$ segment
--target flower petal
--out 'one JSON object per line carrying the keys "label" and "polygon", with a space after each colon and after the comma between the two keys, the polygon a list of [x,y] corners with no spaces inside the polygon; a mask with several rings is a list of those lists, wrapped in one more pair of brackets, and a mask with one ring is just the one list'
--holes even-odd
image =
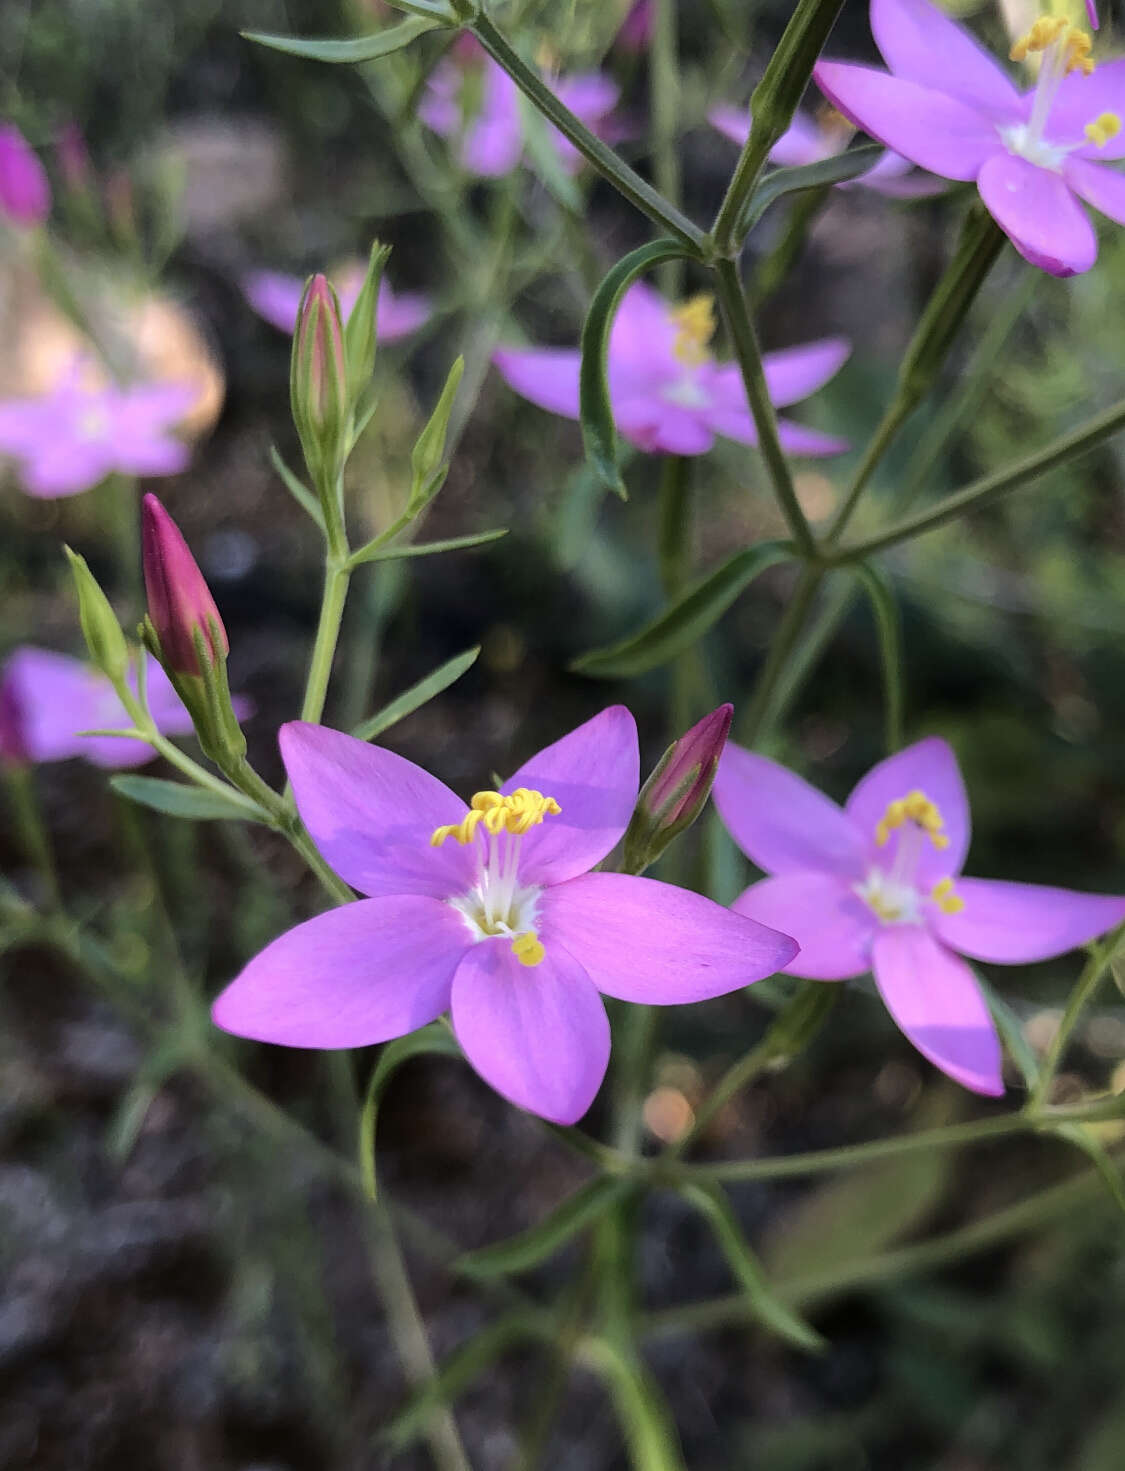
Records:
{"label": "flower petal", "polygon": [[867,846],[864,833],[836,803],[782,765],[728,741],[722,755],[713,788],[713,798],[724,824],[741,850],[766,873],[792,873],[815,870],[837,875],[851,882],[861,879],[865,873]]}
{"label": "flower petal", "polygon": [[542,897],[539,935],[549,954],[554,943],[562,945],[577,959],[599,991],[622,1000],[658,1005],[687,1003],[722,995],[743,987],[790,964],[798,950],[795,941],[692,892],[648,878],[594,872],[549,889]]}
{"label": "flower petal", "polygon": [[579,417],[579,382],[580,352],[572,349],[545,348],[521,350],[497,350],[491,360],[512,389],[525,398],[550,412],[574,419]]}
{"label": "flower petal", "polygon": [[450,907],[433,899],[410,895],[356,902],[328,911],[286,932],[255,957],[214,1002],[211,1015],[217,1026],[236,1035],[293,1047],[336,1048],[364,1046],[404,1035],[432,1021],[448,1008],[454,974],[472,939],[462,919]]}
{"label": "flower petal", "polygon": [[955,96],[1005,119],[1018,119],[1024,112],[1019,92],[1005,71],[968,31],[925,0],[871,0],[870,21],[875,41],[889,68],[896,76]]}
{"label": "flower petal", "polygon": [[942,877],[959,873],[968,851],[971,827],[968,799],[954,752],[944,740],[931,736],[899,752],[873,767],[854,789],[844,806],[848,816],[867,840],[869,860],[885,862],[886,850],[876,845],[875,832],[890,803],[920,789],[939,808],[948,845],[940,851],[927,842],[918,869],[919,882],[928,887]]}
{"label": "flower petal", "polygon": [[831,981],[865,974],[870,968],[871,943],[878,924],[872,912],[840,877],[831,874],[807,871],[781,874],[750,886],[733,904],[734,911],[794,937],[800,947],[799,955],[784,968],[788,973],[811,979]]}
{"label": "flower petal", "polygon": [[1066,277],[1087,271],[1096,261],[1097,243],[1094,229],[1063,176],[1005,151],[991,156],[981,168],[977,182],[982,201],[1023,257],[1053,276]]}
{"label": "flower petal", "polygon": [[298,277],[272,271],[256,271],[245,276],[242,281],[243,294],[254,311],[272,325],[284,332],[291,334],[294,330],[303,289],[303,281]]}
{"label": "flower petal", "polygon": [[851,446],[850,440],[778,417],[778,431],[780,444],[791,454],[815,458],[825,457],[847,452]]}
{"label": "flower petal", "polygon": [[518,90],[515,83],[500,66],[488,57],[482,70],[483,93],[480,111],[467,127],[461,148],[461,161],[468,171],[482,177],[497,177],[507,174],[519,163],[523,150],[523,137]]}
{"label": "flower petal", "polygon": [[604,1077],[610,1054],[610,1031],[602,999],[581,967],[561,945],[550,946],[541,964],[529,968],[519,963],[507,941],[493,940],[474,945],[459,964],[453,984],[452,1017],[455,1034],[470,1064],[491,1087],[517,1106],[562,1125],[573,1124],[588,1110]]}
{"label": "flower petal", "polygon": [[622,434],[647,451],[689,456],[707,453],[714,444],[714,433],[701,413],[666,404],[652,411],[650,428],[641,429],[636,418],[627,409],[618,415]]}
{"label": "flower petal", "polygon": [[1125,158],[1125,128],[1099,148],[1085,140],[1084,127],[1104,112],[1112,112],[1125,119],[1125,56],[1111,61],[1099,62],[1094,72],[1086,77],[1079,69],[1066,76],[1060,84],[1052,105],[1046,130],[1047,142],[1066,144],[1080,143],[1079,156],[1107,161]]}
{"label": "flower petal", "polygon": [[924,928],[917,925],[883,926],[873,945],[873,970],[880,993],[895,1022],[918,1050],[952,1079],[975,1092],[998,1097],[1003,1092],[1001,1047],[989,1011],[970,968],[942,945]]}
{"label": "flower petal", "polygon": [[955,888],[965,907],[957,914],[935,913],[930,924],[947,946],[975,959],[1012,964],[1026,963],[1052,958],[1089,942],[1125,920],[1125,898],[1015,882],[960,878]]}
{"label": "flower petal", "polygon": [[461,820],[467,805],[437,779],[401,756],[334,730],[303,722],[291,722],[280,728],[279,743],[301,818],[326,861],[354,888],[373,897],[421,893],[440,900],[470,889],[476,870],[472,849],[450,840],[437,849],[429,844],[436,827]]}
{"label": "flower petal", "polygon": [[1067,184],[1087,202],[1101,213],[1120,224],[1125,224],[1125,176],[1116,170],[1079,158],[1071,157],[1064,166],[1064,176]]}
{"label": "flower petal", "polygon": [[519,879],[526,884],[554,884],[584,873],[607,855],[621,838],[630,819],[639,789],[639,754],[636,724],[630,712],[621,705],[610,707],[532,757],[501,788],[505,794],[524,786],[555,798],[562,812],[548,817],[525,835],[519,863]]}
{"label": "flower petal", "polygon": [[975,179],[985,161],[1003,148],[994,123],[980,110],[954,97],[876,69],[851,64],[820,61],[814,70],[814,79],[833,105],[858,127],[923,168],[947,178],[969,181]]}
{"label": "flower petal", "polygon": [[845,338],[824,339],[765,354],[763,358],[763,365],[769,396],[776,407],[785,407],[811,395],[836,375],[850,354],[852,346]]}

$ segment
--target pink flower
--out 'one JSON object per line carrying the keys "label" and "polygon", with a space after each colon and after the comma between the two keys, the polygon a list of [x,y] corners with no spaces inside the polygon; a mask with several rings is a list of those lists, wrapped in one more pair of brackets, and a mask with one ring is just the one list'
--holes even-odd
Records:
{"label": "pink flower", "polygon": [[945,741],[930,737],[877,764],[858,784],[842,809],[781,765],[728,743],[714,787],[716,807],[737,845],[771,876],[751,886],[734,904],[736,911],[795,934],[802,948],[788,972],[817,980],[843,980],[870,971],[894,1020],[919,1051],[953,1079],[976,1092],[997,1095],[1003,1091],[1000,1044],[986,1004],[962,955],[988,962],[1019,964],[1051,958],[1088,942],[1125,919],[1125,898],[1088,894],[1037,885],[959,877],[969,847],[970,813],[956,758]]}
{"label": "pink flower", "polygon": [[0,212],[11,222],[21,227],[37,226],[45,221],[50,211],[51,199],[49,183],[43,166],[19,130],[13,124],[0,125]]}
{"label": "pink flower", "polygon": [[1092,29],[1096,31],[1099,27],[1099,21],[1096,0],[1086,0],[1086,9],[1089,23]]}
{"label": "pink flower", "polygon": [[813,75],[824,94],[854,124],[931,173],[955,180],[975,181],[984,204],[1024,258],[1055,276],[1069,276],[1090,269],[1097,255],[1096,235],[1078,197],[1119,223],[1125,222],[1125,177],[1100,163],[1125,157],[1125,58],[1093,69],[1089,37],[1060,18],[1042,17],[1011,51],[1014,59],[1042,53],[1036,88],[1023,94],[969,33],[925,0],[871,0],[871,26],[890,72],[842,63],[819,61]]}
{"label": "pink flower", "polygon": [[212,1011],[217,1025],[236,1034],[289,1046],[335,1048],[363,1046],[409,1033],[451,1009],[453,1029],[470,1063],[495,1090],[517,1105],[560,1123],[574,1123],[590,1106],[607,1068],[611,1036],[600,993],[644,1004],[687,1003],[731,992],[791,962],[797,949],[789,938],[686,891],[652,880],[592,870],[623,835],[638,794],[639,763],[636,727],[627,709],[613,706],[532,758],[497,792],[477,793],[468,808],[438,780],[398,755],[325,728],[298,722],[282,727],[281,748],[301,817],[328,863],[367,899],[320,915],[276,939],[219,997]]}
{"label": "pink flower", "polygon": [[[500,177],[512,171],[524,156],[525,138],[518,87],[508,74],[484,52],[472,36],[463,35],[453,47],[451,55],[433,71],[417,113],[422,122],[442,137],[460,139],[460,162],[469,173],[482,177]],[[618,100],[619,88],[608,78],[595,72],[554,79],[551,88],[568,109],[593,131],[600,133]],[[551,126],[550,136],[565,166],[572,172],[579,168],[582,159],[569,142]]]}
{"label": "pink flower", "polygon": [[[790,126],[770,152],[769,159],[779,166],[800,166],[819,162],[844,152],[853,134],[852,127],[837,116],[838,126],[796,113]],[[912,173],[912,162],[888,150],[863,175],[837,186],[841,188],[864,187],[895,198],[919,198],[939,191],[944,187],[934,179]],[[749,136],[751,119],[748,111],[720,104],[709,112],[708,119],[719,132],[741,147]]]}
{"label": "pink flower", "polygon": [[651,42],[654,18],[653,0],[635,0],[616,36],[615,45],[623,51],[636,54],[645,51]]}
{"label": "pink flower", "polygon": [[142,500],[143,569],[149,616],[158,638],[163,661],[177,673],[196,675],[202,674],[195,641],[197,630],[210,663],[229,652],[229,640],[211,592],[180,530],[156,496],[147,493]]}
{"label": "pink flower", "polygon": [[187,448],[171,431],[186,416],[198,398],[198,387],[184,384],[158,384],[90,389],[83,386],[76,370],[43,397],[0,401],[0,450],[19,460],[23,489],[37,498],[58,498],[87,490],[113,472],[141,476],[172,475],[184,469],[190,456]]}
{"label": "pink flower", "polygon": [[[137,766],[152,760],[156,753],[145,742],[132,738],[78,735],[82,730],[131,727],[133,723],[107,678],[82,660],[29,646],[20,646],[9,655],[0,678],[0,757],[11,761],[48,762],[80,757],[109,769]],[[191,734],[192,721],[160,665],[150,656],[146,656],[146,689],[150,711],[159,730],[169,736]],[[136,690],[135,676],[130,672],[129,685]]]}
{"label": "pink flower", "polygon": [[[707,453],[718,434],[753,446],[758,441],[737,364],[714,362],[707,345],[716,326],[712,298],[702,294],[675,308],[646,284],[638,282],[623,296],[611,333],[607,358],[611,400],[619,432],[643,450],[688,455]],[[547,410],[573,419],[579,416],[579,350],[550,348],[496,351],[492,360],[512,389]],[[764,363],[768,386],[775,405],[787,406],[815,391],[837,372],[851,350],[846,340],[831,338],[766,355]],[[793,453],[816,456],[840,453],[848,448],[847,441],[782,419],[780,426],[781,443]]]}
{"label": "pink flower", "polygon": [[[262,317],[280,330],[291,334],[294,330],[305,283],[303,278],[270,271],[259,271],[247,275],[242,282],[243,291],[251,307]],[[381,281],[377,311],[378,340],[389,343],[412,334],[428,321],[432,311],[429,298],[419,293],[394,293],[385,278]],[[336,288],[342,314],[346,319],[354,306],[365,277],[367,262],[353,261],[336,273],[333,283]]]}

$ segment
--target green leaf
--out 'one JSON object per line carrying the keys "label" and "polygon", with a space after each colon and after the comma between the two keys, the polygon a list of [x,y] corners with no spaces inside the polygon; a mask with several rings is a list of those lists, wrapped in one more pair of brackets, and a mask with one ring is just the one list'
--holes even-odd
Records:
{"label": "green leaf", "polygon": [[230,819],[264,821],[264,815],[254,803],[233,790],[228,796],[215,791],[172,781],[130,774],[119,774],[110,778],[110,785],[114,791],[127,799],[165,814],[191,820],[209,820]]}
{"label": "green leaf", "polygon": [[1125,1186],[1119,1169],[1099,1138],[1089,1125],[1079,1123],[1057,1125],[1054,1130],[1057,1135],[1073,1144],[1090,1158],[1108,1193],[1120,1212],[1125,1216]]}
{"label": "green leaf", "polygon": [[417,513],[434,497],[444,481],[448,468],[443,462],[449,422],[464,371],[464,357],[458,356],[451,366],[440,395],[430,418],[418,437],[411,454],[412,484],[407,513]]}
{"label": "green leaf", "polygon": [[851,569],[856,575],[871,604],[875,619],[883,673],[885,712],[885,739],[888,756],[903,747],[904,690],[901,621],[898,606],[891,583],[884,572],[870,563],[855,563]]}
{"label": "green leaf", "polygon": [[753,580],[766,569],[793,557],[793,546],[787,542],[765,542],[741,551],[697,582],[653,620],[635,634],[616,644],[582,655],[571,664],[573,669],[592,676],[613,678],[638,676],[669,661],[692,645],[707,632]]}
{"label": "green leaf", "polygon": [[352,736],[362,740],[372,740],[422,706],[452,684],[474,664],[480,653],[480,644],[452,658],[397,697],[377,713],[353,729]]}
{"label": "green leaf", "polygon": [[581,1357],[603,1378],[610,1393],[628,1451],[629,1462],[634,1471],[685,1471],[685,1465],[674,1421],[663,1401],[658,1387],[641,1361],[632,1352],[616,1347],[603,1338],[589,1341]]}
{"label": "green leaf", "polygon": [[307,59],[336,64],[359,64],[372,61],[394,52],[409,44],[419,36],[445,23],[443,18],[414,15],[379,32],[358,37],[337,39],[333,38],[318,39],[252,31],[241,32],[244,39],[284,53]]}
{"label": "green leaf", "polygon": [[506,1240],[466,1254],[456,1264],[457,1270],[476,1277],[486,1278],[525,1271],[551,1256],[634,1189],[633,1183],[623,1177],[602,1176],[593,1180],[568,1197],[542,1221],[536,1225]]}
{"label": "green leaf", "polygon": [[694,258],[681,242],[668,238],[661,238],[632,252],[613,267],[600,284],[590,305],[581,338],[580,397],[580,421],[587,456],[604,485],[623,499],[628,496],[617,465],[617,437],[609,395],[608,372],[608,343],[618,305],[627,288],[647,270],[665,261],[678,258]]}
{"label": "green leaf", "polygon": [[316,497],[288,467],[275,446],[271,444],[269,453],[271,464],[292,496],[320,528],[324,530],[324,518],[319,502]]}
{"label": "green leaf", "polygon": [[740,235],[748,233],[761,218],[767,209],[779,199],[789,194],[825,187],[859,177],[873,167],[884,151],[881,145],[863,145],[826,159],[806,165],[775,169],[766,176],[751,195],[739,226]]}
{"label": "green leaf", "polygon": [[358,1143],[360,1168],[366,1193],[373,1201],[377,1195],[375,1148],[378,1112],[384,1094],[399,1067],[414,1057],[428,1054],[455,1057],[461,1057],[460,1049],[450,1031],[438,1021],[386,1044],[372,1073],[361,1112]]}
{"label": "green leaf", "polygon": [[707,1220],[738,1284],[746,1294],[759,1321],[793,1346],[807,1352],[820,1352],[826,1347],[825,1340],[785,1304],[775,1293],[760,1262],[748,1244],[726,1194],[718,1187],[691,1185],[679,1191]]}
{"label": "green leaf", "polygon": [[507,528],[498,528],[487,531],[428,543],[406,543],[398,545],[379,545],[379,538],[352,554],[348,564],[354,567],[368,562],[398,560],[472,548],[493,542],[508,534]]}

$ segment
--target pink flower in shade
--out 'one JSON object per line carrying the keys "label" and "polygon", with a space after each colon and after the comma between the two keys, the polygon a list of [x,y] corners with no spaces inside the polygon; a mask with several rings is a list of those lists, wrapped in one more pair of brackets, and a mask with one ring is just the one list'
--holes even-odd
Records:
{"label": "pink flower in shade", "polygon": [[616,36],[615,45],[623,51],[634,54],[646,51],[651,41],[654,19],[654,9],[653,0],[635,0]]}
{"label": "pink flower in shade", "polygon": [[43,397],[0,401],[0,451],[17,458],[23,488],[32,496],[47,499],[71,495],[87,490],[113,472],[141,476],[162,476],[181,472],[189,461],[189,450],[172,432],[198,400],[198,386],[185,384],[154,384],[123,388],[91,388],[84,386],[76,370]]}
{"label": "pink flower in shade", "polygon": [[[128,728],[133,724],[107,677],[80,659],[24,645],[11,652],[0,676],[0,759],[38,763],[82,757],[99,766],[112,769],[137,766],[152,760],[156,753],[147,743],[133,738],[79,735],[82,730]],[[191,734],[193,727],[190,717],[161,667],[151,656],[146,656],[146,690],[150,712],[160,732],[170,736]],[[130,672],[129,683],[136,690],[135,676]]]}
{"label": "pink flower in shade", "polygon": [[[845,152],[853,133],[851,126],[838,117],[839,127],[797,113],[788,129],[777,142],[769,155],[770,161],[781,166],[800,166],[820,162]],[[836,186],[842,188],[863,187],[892,197],[919,198],[938,192],[945,187],[938,180],[914,173],[911,161],[888,150],[863,175]],[[749,112],[722,104],[709,111],[708,119],[719,132],[741,147],[749,137],[751,121]]]}
{"label": "pink flower in shade", "polygon": [[[715,326],[712,298],[702,295],[674,308],[646,283],[632,285],[621,301],[608,342],[608,373],[611,401],[620,434],[645,451],[693,455],[708,452],[717,434],[751,445],[758,443],[738,366],[714,361],[707,347]],[[505,349],[493,354],[493,362],[515,391],[548,411],[575,419],[579,416],[579,349]],[[833,377],[849,354],[849,343],[836,337],[765,355],[764,368],[773,403],[783,407],[807,396]],[[782,444],[793,453],[816,456],[840,453],[848,448],[847,441],[782,419],[779,426]]]}
{"label": "pink flower in shade", "polygon": [[1014,59],[1041,52],[1037,86],[1023,94],[969,33],[925,0],[871,0],[871,24],[875,39],[890,71],[828,61],[818,62],[813,77],[834,106],[854,124],[921,167],[949,179],[975,181],[984,204],[1024,258],[1055,276],[1069,276],[1090,269],[1097,255],[1096,235],[1078,197],[1119,223],[1125,222],[1125,176],[1101,165],[1125,157],[1125,58],[1092,69],[1088,36],[1059,18],[1043,17],[1011,51]]}
{"label": "pink flower in shade", "polygon": [[[270,271],[261,271],[248,274],[242,282],[243,292],[252,308],[263,318],[281,331],[293,334],[305,283],[303,278]],[[380,342],[389,343],[411,335],[427,322],[431,314],[430,298],[418,293],[395,293],[385,278],[381,281],[377,309],[377,331]],[[347,318],[354,306],[365,277],[367,262],[355,261],[335,273],[333,284],[336,288],[343,318]]]}
{"label": "pink flower in shade", "polygon": [[255,958],[214,1004],[215,1024],[238,1035],[296,1047],[343,1048],[367,1045],[407,1034],[451,1010],[453,1029],[471,1065],[493,1088],[518,1106],[560,1123],[574,1123],[589,1108],[607,1068],[611,1035],[600,994],[656,1005],[693,1002],[733,991],[791,962],[797,946],[787,937],[698,896],[652,879],[591,871],[623,835],[638,793],[637,727],[627,709],[613,706],[533,757],[498,792],[477,793],[469,809],[441,782],[398,755],[325,728],[298,722],[281,728],[281,749],[301,817],[327,862],[367,899],[322,914],[283,935]]}
{"label": "pink flower in shade", "polygon": [[749,887],[734,904],[736,911],[795,934],[802,948],[788,972],[816,980],[841,980],[871,971],[891,1016],[918,1050],[951,1078],[976,1092],[997,1095],[1003,1091],[1000,1045],[988,1008],[964,957],[1014,965],[1051,958],[1088,942],[1125,919],[1125,899],[1037,885],[960,877],[971,835],[968,802],[954,753],[944,741],[930,737],[877,764],[858,784],[842,809],[781,765],[728,743],[713,789],[718,811],[737,845],[771,876]]}
{"label": "pink flower in shade", "polygon": [[[442,137],[460,139],[460,161],[467,172],[480,177],[500,177],[512,171],[524,156],[525,140],[519,92],[514,80],[485,53],[473,36],[463,35],[454,45],[451,55],[432,73],[417,113],[423,123]],[[551,87],[563,104],[594,132],[604,132],[606,121],[618,101],[619,89],[610,79],[595,72],[555,79]],[[582,162],[579,154],[559,132],[551,127],[551,136],[565,167],[575,172]]]}
{"label": "pink flower in shade", "polygon": [[13,223],[22,227],[38,226],[45,221],[50,211],[51,197],[47,176],[40,161],[19,130],[13,124],[0,125],[0,213]]}

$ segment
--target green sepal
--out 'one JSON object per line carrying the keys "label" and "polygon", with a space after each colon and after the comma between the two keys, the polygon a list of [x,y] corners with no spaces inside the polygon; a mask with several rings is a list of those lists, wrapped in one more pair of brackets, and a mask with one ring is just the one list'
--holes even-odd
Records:
{"label": "green sepal", "polygon": [[385,265],[391,250],[375,240],[370,250],[367,270],[361,288],[344,326],[344,343],[350,406],[354,414],[361,396],[368,387],[374,372],[377,348],[377,304]]}
{"label": "green sepal", "polygon": [[129,648],[119,622],[108,599],[90,570],[84,558],[65,545],[64,549],[73,577],[78,600],[80,625],[92,662],[117,686],[124,680],[130,664]]}
{"label": "green sepal", "polygon": [[444,481],[448,468],[444,463],[445,445],[450,417],[464,370],[464,358],[459,356],[451,366],[441,393],[429,420],[419,436],[411,453],[412,484],[406,513],[414,515],[421,511],[437,493]]}

